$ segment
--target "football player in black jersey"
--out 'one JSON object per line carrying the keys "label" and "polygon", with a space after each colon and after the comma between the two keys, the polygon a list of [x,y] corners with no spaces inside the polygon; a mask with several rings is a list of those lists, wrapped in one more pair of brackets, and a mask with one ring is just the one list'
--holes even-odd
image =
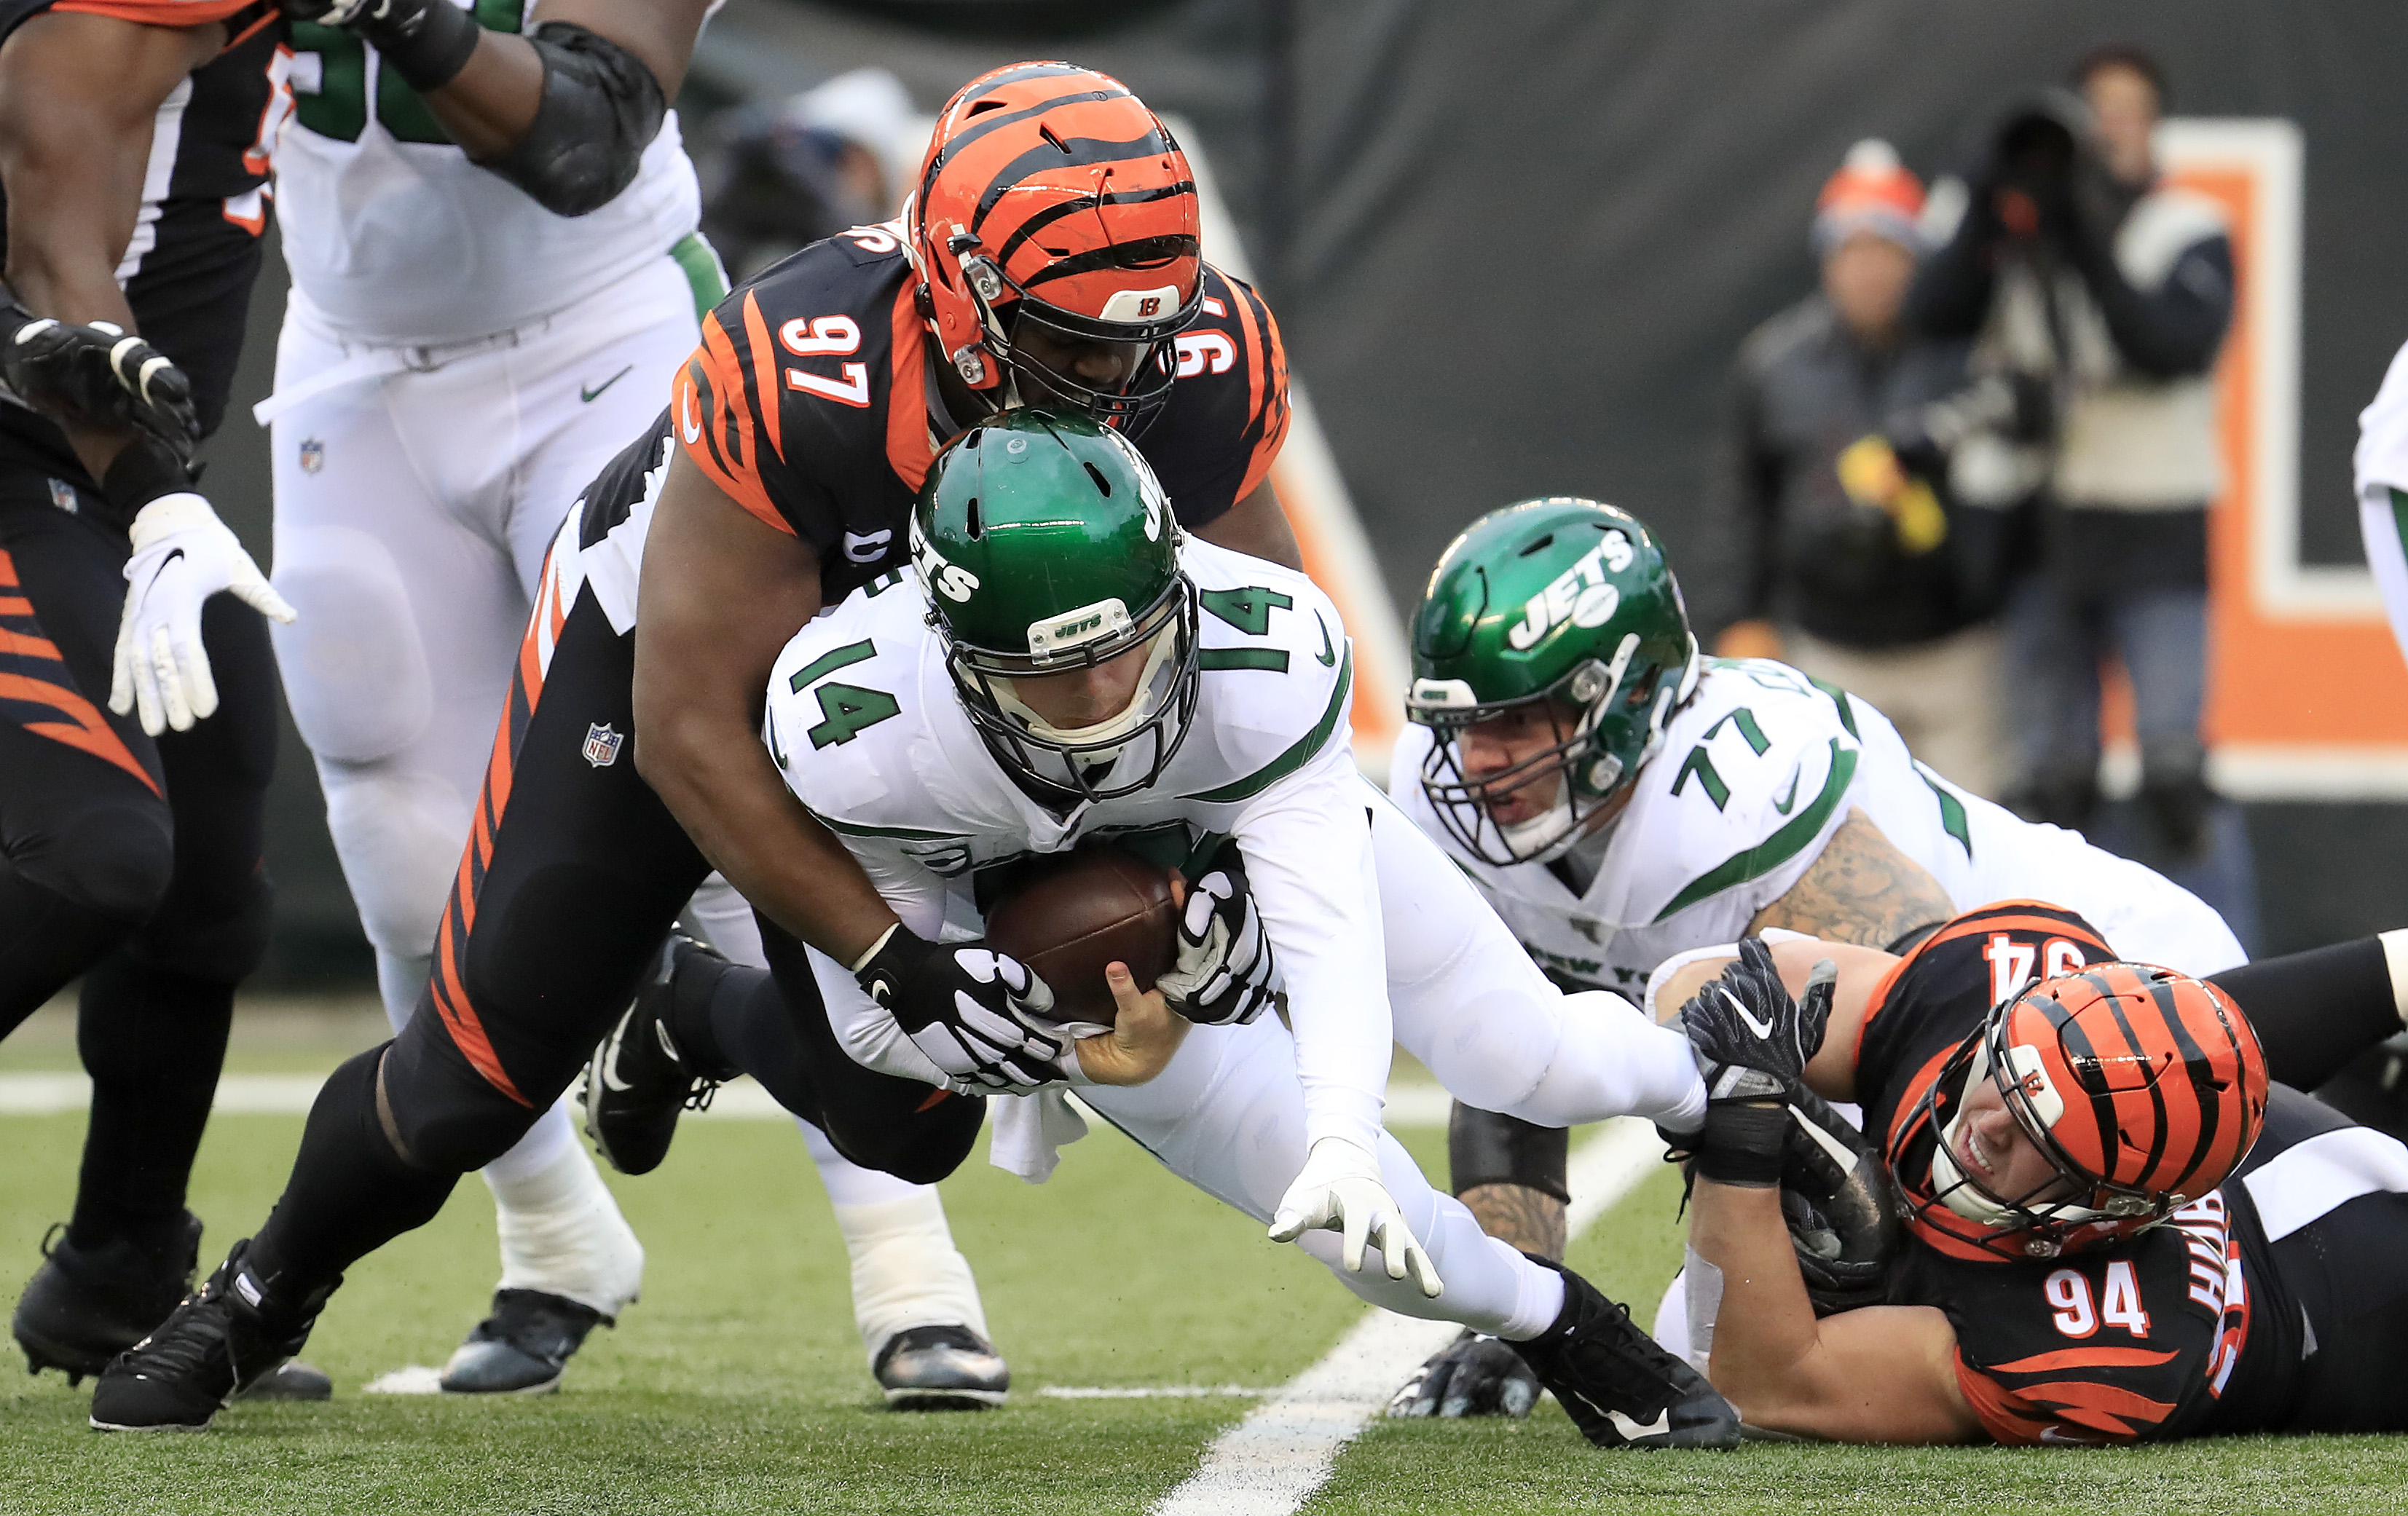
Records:
{"label": "football player in black jersey", "polygon": [[[1155,469],[1183,525],[1211,540],[1295,565],[1299,555],[1266,479],[1288,426],[1285,365],[1275,322],[1254,292],[1202,261],[1196,193],[1183,154],[1159,121],[1114,79],[1065,64],[1034,62],[982,75],[946,105],[904,218],[812,245],[736,291],[705,323],[705,342],[673,383],[670,413],[603,471],[552,550],[424,999],[403,1035],[338,1068],[317,1098],[291,1180],[271,1219],[146,1345],[112,1365],[94,1399],[95,1426],[205,1426],[233,1390],[295,1351],[351,1262],[434,1216],[458,1178],[507,1149],[572,1077],[640,985],[633,1020],[686,995],[781,995],[785,1011],[744,1020],[780,1047],[746,1051],[747,1068],[786,1064],[821,1105],[815,1123],[853,1162],[924,1182],[952,1171],[976,1138],[983,1102],[860,1068],[833,1038],[801,943],[845,962],[910,1025],[1015,1008],[1008,981],[978,943],[936,945],[904,930],[847,851],[795,802],[759,739],[761,690],[782,646],[821,608],[905,560],[908,508],[937,446],[989,412],[1024,400],[1083,411],[1124,428]],[[658,1036],[611,1037],[587,1104],[606,1148],[723,1070],[687,1067]],[[757,907],[775,980],[690,951],[659,951],[674,916],[714,865]]]}
{"label": "football player in black jersey", "polygon": [[[2056,907],[2012,901],[1956,917],[1906,956],[1802,937],[1669,965],[1660,1004],[1679,1004],[1715,1098],[1696,1151],[1691,1320],[1710,1319],[1711,1377],[1754,1425],[1841,1441],[2107,1444],[2246,1431],[2408,1430],[2408,1385],[2396,1371],[2408,1327],[2408,1149],[2269,1077],[2315,1082],[2401,1023],[2408,933],[2191,977],[2118,962],[2085,921]],[[1800,1085],[1829,1100],[1856,1100],[1907,1217],[1907,1243],[1886,1268],[1884,1304],[1819,1315],[1784,1218],[1784,1151],[1805,1123],[1789,1108]]]}
{"label": "football player in black jersey", "polygon": [[[192,445],[217,425],[227,400],[267,216],[268,153],[290,102],[276,7],[245,0],[5,0],[0,6],[0,184],[5,193],[7,287],[0,333],[0,1033],[81,975],[79,1046],[93,1092],[77,1204],[16,1306],[11,1328],[34,1366],[93,1374],[174,1308],[194,1267],[201,1222],[185,1209],[186,1185],[222,1062],[236,988],[266,946],[270,891],[261,867],[265,799],[274,756],[277,689],[262,612],[291,615],[192,483]],[[273,1382],[285,1393],[324,1394],[323,1377],[293,1369]]]}

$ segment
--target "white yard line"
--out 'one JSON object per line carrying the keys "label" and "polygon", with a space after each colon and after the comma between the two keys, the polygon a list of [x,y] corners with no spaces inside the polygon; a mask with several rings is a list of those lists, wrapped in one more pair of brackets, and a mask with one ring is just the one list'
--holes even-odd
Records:
{"label": "white yard line", "polygon": [[[269,1075],[227,1074],[221,1079],[213,1109],[218,1114],[307,1114],[325,1077],[322,1073]],[[80,1111],[90,1104],[90,1081],[80,1073],[0,1073],[0,1116],[51,1114]],[[1391,1127],[1445,1125],[1450,1102],[1442,1089],[1429,1082],[1398,1083],[1387,1092],[1387,1123]],[[700,1119],[781,1121],[787,1115],[767,1092],[748,1078],[723,1086]]]}
{"label": "white yard line", "polygon": [[[1289,1516],[1329,1479],[1338,1454],[1383,1408],[1413,1368],[1455,1336],[1457,1326],[1373,1310],[1330,1352],[1211,1444],[1197,1471],[1154,1509],[1157,1516]],[[1569,1234],[1575,1237],[1652,1172],[1664,1150],[1649,1123],[1628,1118],[1612,1123],[1572,1154],[1570,1170]]]}

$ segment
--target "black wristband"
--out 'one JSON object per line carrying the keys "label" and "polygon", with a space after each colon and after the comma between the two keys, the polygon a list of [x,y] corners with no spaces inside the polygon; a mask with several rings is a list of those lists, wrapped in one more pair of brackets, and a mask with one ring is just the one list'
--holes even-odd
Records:
{"label": "black wristband", "polygon": [[402,5],[385,7],[397,15],[363,14],[351,28],[376,48],[385,66],[390,67],[422,95],[447,85],[464,68],[478,45],[480,29],[468,12],[446,0],[420,0],[414,9]]}
{"label": "black wristband", "polygon": [[101,494],[107,508],[109,523],[124,530],[142,508],[164,495],[190,490],[194,482],[192,472],[168,445],[145,431],[135,435],[112,463],[100,482]]}
{"label": "black wristband", "polygon": [[1698,1174],[1706,1180],[1734,1187],[1756,1189],[1776,1188],[1781,1181],[1784,1143],[1789,1119],[1785,1105],[1776,1101],[1738,1101],[1711,1105],[1698,1145]]}

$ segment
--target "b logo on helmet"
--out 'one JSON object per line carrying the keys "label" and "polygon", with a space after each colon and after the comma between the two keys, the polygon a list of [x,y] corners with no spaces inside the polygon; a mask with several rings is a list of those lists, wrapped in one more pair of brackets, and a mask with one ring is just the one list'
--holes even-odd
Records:
{"label": "b logo on helmet", "polygon": [[1157,316],[1160,312],[1162,303],[1159,296],[1149,295],[1140,300],[1139,312],[1141,317],[1149,318]]}

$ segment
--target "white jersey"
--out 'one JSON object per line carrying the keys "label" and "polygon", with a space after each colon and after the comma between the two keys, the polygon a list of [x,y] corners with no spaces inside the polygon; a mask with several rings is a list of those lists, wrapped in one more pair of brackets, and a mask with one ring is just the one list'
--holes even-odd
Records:
{"label": "white jersey", "polygon": [[2210,907],[2143,866],[2091,847],[2079,834],[2025,821],[1953,785],[1913,759],[1892,724],[1873,707],[1776,662],[1706,659],[1694,698],[1668,724],[1663,744],[1636,778],[1634,798],[1612,824],[1602,864],[1584,896],[1576,896],[1546,865],[1498,867],[1477,861],[1447,836],[1418,780],[1431,732],[1409,724],[1391,763],[1393,798],[1471,878],[1538,963],[1561,981],[1638,993],[1656,965],[1676,952],[1735,941],[1759,912],[1797,885],[1853,808],[1861,809],[1895,847],[1930,871],[1958,910],[2009,897],[2044,899],[2084,913],[2120,951],[2202,975],[2245,960],[2238,943]]}
{"label": "white jersey", "polygon": [[[296,293],[341,334],[372,342],[433,345],[505,332],[564,309],[666,254],[698,225],[700,193],[672,110],[645,151],[636,179],[603,207],[575,219],[556,216],[500,176],[475,165],[441,133],[422,100],[396,76],[387,76],[375,50],[340,29],[296,22],[292,81],[297,110],[276,152],[277,196],[284,254]],[[489,30],[518,32],[535,0],[478,0],[476,19]]]}
{"label": "white jersey", "polygon": [[2355,490],[2358,502],[2364,545],[2396,638],[2408,656],[2408,551],[2402,545],[2408,543],[2408,345],[2393,359],[2376,396],[2360,415],[2360,437],[2354,457]]}
{"label": "white jersey", "polygon": [[[916,579],[904,570],[876,579],[796,636],[777,661],[770,681],[766,737],[793,793],[845,842],[908,928],[928,938],[958,941],[982,935],[983,907],[999,865],[1109,836],[1170,865],[1226,837],[1237,843],[1288,988],[1309,1140],[1337,1135],[1375,1150],[1392,1037],[1369,805],[1377,803],[1354,770],[1349,728],[1353,655],[1333,604],[1302,575],[1189,537],[1180,556],[1199,594],[1200,691],[1191,727],[1162,777],[1146,791],[1054,814],[1026,796],[990,753],[958,700]],[[819,964],[838,1035],[856,1060],[884,1072],[942,1085],[947,1080],[846,974]]]}

